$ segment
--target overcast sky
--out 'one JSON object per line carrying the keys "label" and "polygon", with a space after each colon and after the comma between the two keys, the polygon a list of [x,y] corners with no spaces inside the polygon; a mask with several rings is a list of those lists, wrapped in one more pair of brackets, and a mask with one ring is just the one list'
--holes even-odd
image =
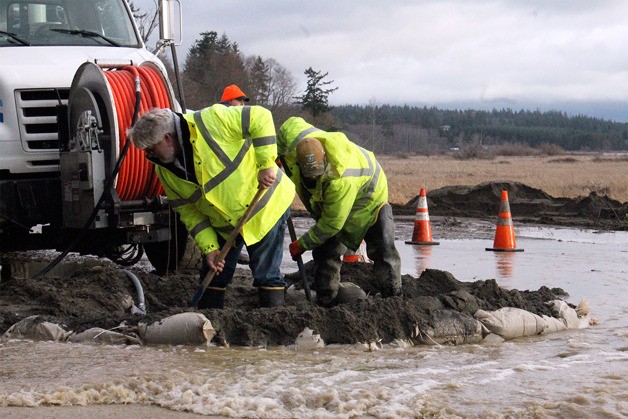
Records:
{"label": "overcast sky", "polygon": [[[238,43],[243,54],[275,59],[292,73],[302,90],[305,86],[304,70],[309,67],[329,73],[328,78],[339,89],[330,96],[330,104],[390,104],[485,109],[508,107],[514,109],[556,109],[572,114],[577,113],[628,122],[628,0],[310,0],[181,0],[183,7],[183,43],[178,49],[179,62],[183,63],[189,48],[203,31],[215,31]],[[138,3],[154,9],[153,0],[143,0]]]}

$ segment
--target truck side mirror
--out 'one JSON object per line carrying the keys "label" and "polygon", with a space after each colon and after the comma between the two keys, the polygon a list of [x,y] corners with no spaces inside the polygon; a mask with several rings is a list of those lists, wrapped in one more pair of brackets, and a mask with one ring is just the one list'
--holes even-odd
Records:
{"label": "truck side mirror", "polygon": [[[159,16],[160,38],[161,40],[175,43],[175,45],[180,45],[182,42],[182,5],[180,0],[160,0],[159,3]],[[179,27],[179,38],[178,42],[175,42],[175,23],[174,23],[176,16],[174,6],[175,1],[178,3]]]}

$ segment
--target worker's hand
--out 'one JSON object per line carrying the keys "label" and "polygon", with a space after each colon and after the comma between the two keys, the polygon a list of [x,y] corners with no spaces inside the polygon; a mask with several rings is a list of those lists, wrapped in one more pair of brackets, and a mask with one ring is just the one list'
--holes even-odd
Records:
{"label": "worker's hand", "polygon": [[305,252],[299,247],[298,240],[294,240],[296,241],[291,242],[289,246],[290,253],[292,257],[292,259],[296,261],[300,255],[301,255]]}
{"label": "worker's hand", "polygon": [[215,250],[205,255],[206,261],[208,266],[212,272],[221,273],[224,267],[224,260],[221,260],[220,262],[216,264],[215,261],[219,254],[220,254],[220,250]]}
{"label": "worker's hand", "polygon": [[258,181],[260,188],[267,189],[271,187],[275,181],[276,177],[275,170],[274,166],[266,169],[260,170],[258,174]]}

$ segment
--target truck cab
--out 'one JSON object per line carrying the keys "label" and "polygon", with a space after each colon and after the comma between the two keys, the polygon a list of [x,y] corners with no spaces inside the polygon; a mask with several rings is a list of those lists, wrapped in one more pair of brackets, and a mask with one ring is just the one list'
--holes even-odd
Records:
{"label": "truck cab", "polygon": [[46,176],[59,171],[59,151],[56,106],[60,103],[67,103],[71,82],[78,67],[86,61],[99,62],[113,61],[139,64],[146,61],[151,61],[162,67],[161,62],[146,49],[135,27],[130,10],[125,0],[0,0],[0,178],[27,176]]}

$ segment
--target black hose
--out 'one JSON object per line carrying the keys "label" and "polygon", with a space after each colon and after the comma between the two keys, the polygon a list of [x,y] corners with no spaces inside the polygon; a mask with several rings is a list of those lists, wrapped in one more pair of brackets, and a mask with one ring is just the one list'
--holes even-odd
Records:
{"label": "black hose", "polygon": [[[67,246],[65,250],[43,269],[32,277],[37,278],[46,274],[59,264],[84,236],[87,231],[97,216],[100,209],[106,198],[108,193],[113,186],[116,177],[127,154],[131,144],[131,140],[127,136],[125,143],[111,175],[107,180],[104,186],[103,192],[84,226],[79,232],[71,243]],[[136,84],[135,103],[131,126],[136,123],[139,113],[141,101],[141,92],[138,81]]]}

